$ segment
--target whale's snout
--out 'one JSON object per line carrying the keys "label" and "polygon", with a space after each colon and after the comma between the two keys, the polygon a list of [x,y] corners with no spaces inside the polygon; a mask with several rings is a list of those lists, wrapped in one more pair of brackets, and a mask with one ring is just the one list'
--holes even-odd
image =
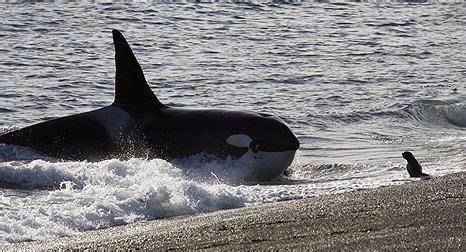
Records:
{"label": "whale's snout", "polygon": [[250,117],[248,121],[243,122],[239,134],[231,134],[226,140],[227,143],[234,146],[242,148],[247,148],[256,153],[259,152],[280,152],[295,151],[299,149],[300,143],[297,137],[283,120],[277,117],[270,115],[258,114],[260,115],[251,119]]}
{"label": "whale's snout", "polygon": [[299,149],[300,143],[298,139],[285,122],[279,118],[274,116],[271,116],[263,119],[268,120],[263,124],[262,134],[258,134],[259,137],[253,138],[250,146],[252,149],[257,151],[272,152],[295,151]]}

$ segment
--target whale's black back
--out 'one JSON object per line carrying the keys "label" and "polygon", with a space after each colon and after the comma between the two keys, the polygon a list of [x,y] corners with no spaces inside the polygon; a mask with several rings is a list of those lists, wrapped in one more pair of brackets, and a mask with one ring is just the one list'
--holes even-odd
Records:
{"label": "whale's black back", "polygon": [[105,155],[116,153],[117,146],[113,144],[104,127],[97,121],[85,113],[59,118],[34,125],[0,136],[0,142],[3,143],[29,147],[49,155],[66,159],[81,160],[81,159],[96,160]]}

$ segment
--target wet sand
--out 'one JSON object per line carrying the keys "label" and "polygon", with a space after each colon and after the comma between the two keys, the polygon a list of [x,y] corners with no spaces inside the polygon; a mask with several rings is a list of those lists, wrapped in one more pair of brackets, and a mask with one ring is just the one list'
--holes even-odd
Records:
{"label": "wet sand", "polygon": [[281,202],[204,214],[144,222],[106,229],[86,232],[78,236],[40,242],[23,243],[4,247],[4,249],[31,249],[35,250],[67,248],[80,249],[118,248],[127,249],[210,249],[214,250],[237,249],[285,249],[304,248],[316,250],[362,250],[444,250],[463,251],[465,247],[464,240],[465,203],[464,196],[465,173],[458,173],[423,181],[418,181],[402,185],[333,195],[328,195],[300,200]]}

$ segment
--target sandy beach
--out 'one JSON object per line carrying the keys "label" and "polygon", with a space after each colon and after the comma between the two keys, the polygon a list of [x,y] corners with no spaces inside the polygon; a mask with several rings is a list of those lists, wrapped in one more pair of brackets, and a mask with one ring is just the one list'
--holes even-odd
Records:
{"label": "sandy beach", "polygon": [[137,223],[106,229],[85,232],[77,236],[39,242],[21,243],[3,247],[3,249],[31,249],[35,250],[68,248],[77,249],[97,249],[101,248],[183,250],[187,249],[232,250],[281,249],[304,248],[314,250],[395,250],[439,250],[460,251],[464,250],[464,172],[422,181],[418,181],[402,185],[333,195],[328,195],[300,200],[281,202],[230,210]]}

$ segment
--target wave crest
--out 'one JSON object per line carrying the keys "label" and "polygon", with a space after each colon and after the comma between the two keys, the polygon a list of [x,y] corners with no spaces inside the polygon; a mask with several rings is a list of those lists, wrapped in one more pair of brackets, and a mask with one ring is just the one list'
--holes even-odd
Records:
{"label": "wave crest", "polygon": [[407,117],[413,120],[426,123],[425,122],[438,125],[451,125],[459,127],[466,127],[466,106],[464,103],[448,102],[439,101],[433,100],[424,100],[416,103],[412,105],[407,106],[403,111]]}

